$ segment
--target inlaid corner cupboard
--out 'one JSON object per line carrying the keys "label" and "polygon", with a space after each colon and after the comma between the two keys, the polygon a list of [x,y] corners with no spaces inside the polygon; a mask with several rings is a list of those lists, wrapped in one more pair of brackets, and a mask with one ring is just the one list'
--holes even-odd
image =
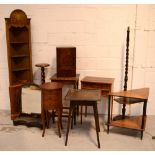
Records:
{"label": "inlaid corner cupboard", "polygon": [[30,18],[27,18],[27,16],[24,11],[17,9],[13,11],[12,11],[10,15],[10,18],[5,18],[6,27],[6,31],[7,51],[8,59],[9,77],[10,85],[12,85],[20,83],[31,83],[32,81],[32,61],[31,46],[31,42],[30,23]]}

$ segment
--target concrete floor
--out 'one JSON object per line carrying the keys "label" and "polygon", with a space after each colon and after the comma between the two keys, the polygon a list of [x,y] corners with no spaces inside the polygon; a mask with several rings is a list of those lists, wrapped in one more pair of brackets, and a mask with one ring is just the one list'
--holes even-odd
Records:
{"label": "concrete floor", "polygon": [[146,128],[144,135],[143,140],[140,140],[140,133],[133,130],[114,127],[110,127],[110,132],[108,135],[106,132],[106,127],[104,124],[104,116],[100,116],[100,128],[101,130],[99,135],[100,137],[101,148],[99,150],[97,147],[97,142],[95,128],[94,119],[92,115],[88,115],[87,118],[83,117],[83,123],[82,125],[78,122],[74,129],[70,130],[68,141],[68,145],[66,147],[65,144],[66,128],[67,118],[63,118],[63,125],[64,129],[63,129],[61,138],[58,137],[58,134],[56,124],[51,125],[50,129],[46,129],[45,137],[41,137],[42,131],[38,128],[30,128],[23,126],[13,126],[12,122],[10,119],[10,113],[7,111],[2,111],[1,109],[0,114],[0,151],[8,151],[12,150],[31,151],[36,150],[34,151],[47,150],[52,151],[56,150],[63,151],[71,151],[69,150],[76,151],[78,150],[83,151],[155,151],[155,139],[152,139],[152,136],[155,136],[155,116],[148,116]]}

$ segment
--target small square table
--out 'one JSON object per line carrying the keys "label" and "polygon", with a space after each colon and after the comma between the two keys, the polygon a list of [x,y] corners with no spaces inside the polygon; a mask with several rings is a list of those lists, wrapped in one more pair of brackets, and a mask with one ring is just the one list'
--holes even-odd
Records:
{"label": "small square table", "polygon": [[72,89],[74,90],[69,90],[69,91],[66,96],[65,98],[66,100],[70,100],[70,106],[68,120],[67,129],[65,145],[67,145],[69,130],[71,122],[71,115],[74,115],[75,108],[80,105],[83,106],[83,105],[86,106],[93,106],[95,122],[96,128],[97,140],[98,144],[98,148],[100,148],[99,133],[100,132],[99,121],[97,105],[97,102],[101,100],[101,91],[99,90],[86,90],[80,89],[82,90]]}

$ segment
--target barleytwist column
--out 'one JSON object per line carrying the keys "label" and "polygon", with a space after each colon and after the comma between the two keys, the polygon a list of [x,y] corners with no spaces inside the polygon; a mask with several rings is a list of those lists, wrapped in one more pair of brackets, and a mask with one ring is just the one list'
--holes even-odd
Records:
{"label": "barleytwist column", "polygon": [[46,63],[40,63],[35,65],[36,67],[40,67],[41,69],[41,80],[42,84],[45,83],[45,67],[48,67],[50,65]]}
{"label": "barleytwist column", "polygon": [[[127,31],[126,46],[126,59],[125,70],[124,85],[124,91],[128,90],[127,89],[128,74],[128,70],[129,56],[129,38],[130,40],[129,36],[130,32],[130,27],[128,27]],[[124,119],[125,118],[126,106],[127,105],[123,104],[122,113],[122,118]],[[124,99],[126,99],[125,97]]]}

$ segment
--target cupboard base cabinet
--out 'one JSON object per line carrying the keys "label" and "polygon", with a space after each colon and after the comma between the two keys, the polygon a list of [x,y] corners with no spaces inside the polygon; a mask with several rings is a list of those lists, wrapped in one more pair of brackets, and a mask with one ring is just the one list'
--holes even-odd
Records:
{"label": "cupboard base cabinet", "polygon": [[[23,112],[24,106],[26,106],[27,105],[22,105],[23,101],[22,96],[27,94],[22,94],[22,89],[27,89],[31,87],[38,89],[38,90],[32,90],[35,91],[39,91],[39,89],[40,88],[34,85],[28,86],[20,84],[16,84],[18,85],[10,85],[9,87],[10,99],[11,115],[11,120],[12,120],[14,125],[25,125],[29,127],[37,127],[42,128],[41,115],[40,113],[29,113]],[[31,95],[34,101],[34,94],[35,93],[31,94]],[[29,102],[25,103],[28,104],[32,104]],[[40,104],[41,107],[41,103],[37,103]]]}

